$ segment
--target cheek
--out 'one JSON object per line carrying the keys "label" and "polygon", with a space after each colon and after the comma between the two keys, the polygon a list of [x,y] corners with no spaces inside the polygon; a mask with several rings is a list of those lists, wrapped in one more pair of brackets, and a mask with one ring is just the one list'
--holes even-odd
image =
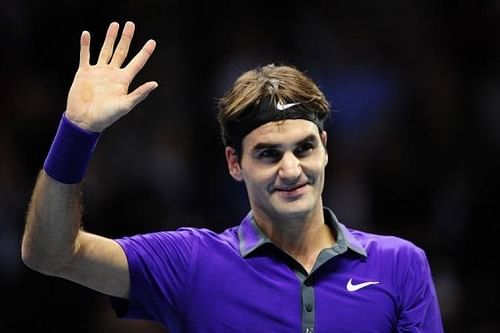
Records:
{"label": "cheek", "polygon": [[313,162],[312,162],[306,166],[304,166],[304,172],[308,178],[312,178],[314,181],[315,185],[321,186],[323,182],[324,184],[325,172],[326,160],[321,157],[319,157]]}
{"label": "cheek", "polygon": [[306,170],[310,170],[310,171],[315,173],[316,174],[323,172],[328,162],[328,155],[324,154],[314,154],[303,163],[303,168]]}
{"label": "cheek", "polygon": [[271,177],[269,177],[262,173],[258,174],[254,172],[252,173],[251,171],[244,174],[244,181],[249,185],[254,188],[258,188],[267,187],[267,186],[271,181]]}
{"label": "cheek", "polygon": [[274,171],[269,168],[261,168],[246,164],[248,165],[244,165],[241,171],[244,181],[247,187],[255,191],[267,191],[270,185],[273,184],[275,178],[274,175]]}

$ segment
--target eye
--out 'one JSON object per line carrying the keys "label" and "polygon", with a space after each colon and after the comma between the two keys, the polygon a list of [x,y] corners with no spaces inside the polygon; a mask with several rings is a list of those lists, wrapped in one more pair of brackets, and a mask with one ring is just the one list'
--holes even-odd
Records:
{"label": "eye", "polygon": [[306,142],[301,144],[295,149],[295,155],[301,157],[301,156],[305,156],[311,152],[315,147],[316,146],[312,143],[310,142]]}
{"label": "eye", "polygon": [[265,149],[260,152],[259,151],[258,157],[259,159],[278,160],[281,158],[281,153],[279,150],[273,149]]}

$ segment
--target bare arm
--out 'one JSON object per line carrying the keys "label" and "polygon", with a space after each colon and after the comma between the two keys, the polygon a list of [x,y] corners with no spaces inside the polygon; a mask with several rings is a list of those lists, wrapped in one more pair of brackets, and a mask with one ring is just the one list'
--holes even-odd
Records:
{"label": "bare arm", "polygon": [[34,190],[28,212],[26,226],[22,246],[22,253],[23,261],[33,269],[45,274],[62,277],[107,294],[120,297],[128,297],[129,282],[127,260],[122,249],[115,241],[82,231],[81,226],[81,202],[80,185],[63,184],[53,179],[41,170]]}
{"label": "bare arm", "polygon": [[[124,251],[115,241],[83,231],[81,227],[81,193],[79,184],[63,184],[52,178],[42,170],[37,180],[28,211],[22,245],[22,259],[30,267],[45,274],[59,276],[107,294],[120,297],[127,297],[129,289],[128,266]],[[82,33],[81,39],[80,64],[68,96],[66,115],[69,120],[81,128],[100,133],[130,111],[154,89],[158,86],[156,82],[146,82],[132,92],[128,93],[130,82],[143,67],[154,50],[156,43],[152,40],[148,41],[141,50],[125,67],[121,67],[126,57],[134,31],[134,23],[128,22],[125,26],[116,50],[113,50],[119,27],[116,22],[110,25],[96,65],[90,65],[89,60],[90,34],[86,31]]]}

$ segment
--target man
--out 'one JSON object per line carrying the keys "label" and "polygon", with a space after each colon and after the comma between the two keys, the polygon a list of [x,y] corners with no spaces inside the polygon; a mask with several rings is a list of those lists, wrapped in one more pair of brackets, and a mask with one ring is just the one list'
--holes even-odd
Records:
{"label": "man", "polygon": [[119,316],[157,321],[174,332],[442,332],[440,312],[428,262],[423,251],[410,242],[394,237],[374,235],[346,228],[322,202],[322,193],[328,156],[326,148],[327,136],[323,124],[329,113],[329,104],[314,82],[303,73],[292,67],[270,65],[249,71],[240,76],[227,94],[221,99],[219,117],[229,172],[235,180],[245,182],[251,210],[239,225],[218,234],[205,229],[187,228],[166,232],[158,232],[112,240],[81,230],[80,185],[87,165],[100,133],[127,113],[159,85],[148,81],[129,94],[128,85],[145,64],[155,48],[155,42],[150,39],[128,65],[122,68],[134,31],[134,23],[128,22],[115,49],[119,27],[116,22],[110,25],[96,65],[89,64],[90,34],[83,31],[81,38],[80,64],[68,96],[67,108],[34,190],[28,213],[22,248],[23,261],[35,270],[70,280],[111,296],[112,303]]}

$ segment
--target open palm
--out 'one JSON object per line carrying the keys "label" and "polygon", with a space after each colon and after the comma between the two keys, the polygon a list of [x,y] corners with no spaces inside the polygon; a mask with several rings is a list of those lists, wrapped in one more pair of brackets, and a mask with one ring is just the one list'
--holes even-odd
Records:
{"label": "open palm", "polygon": [[149,40],[128,64],[122,68],[123,63],[127,55],[134,32],[135,27],[132,22],[127,22],[124,27],[121,38],[115,50],[114,46],[119,28],[118,23],[112,22],[109,27],[96,64],[90,66],[90,35],[86,30],[82,33],[80,43],[80,63],[68,96],[66,114],[67,118],[77,125],[85,129],[96,132],[101,132],[129,112],[153,90],[159,85],[152,80],[143,84],[130,93],[128,91],[130,83],[146,63],[156,47],[155,40]]}

